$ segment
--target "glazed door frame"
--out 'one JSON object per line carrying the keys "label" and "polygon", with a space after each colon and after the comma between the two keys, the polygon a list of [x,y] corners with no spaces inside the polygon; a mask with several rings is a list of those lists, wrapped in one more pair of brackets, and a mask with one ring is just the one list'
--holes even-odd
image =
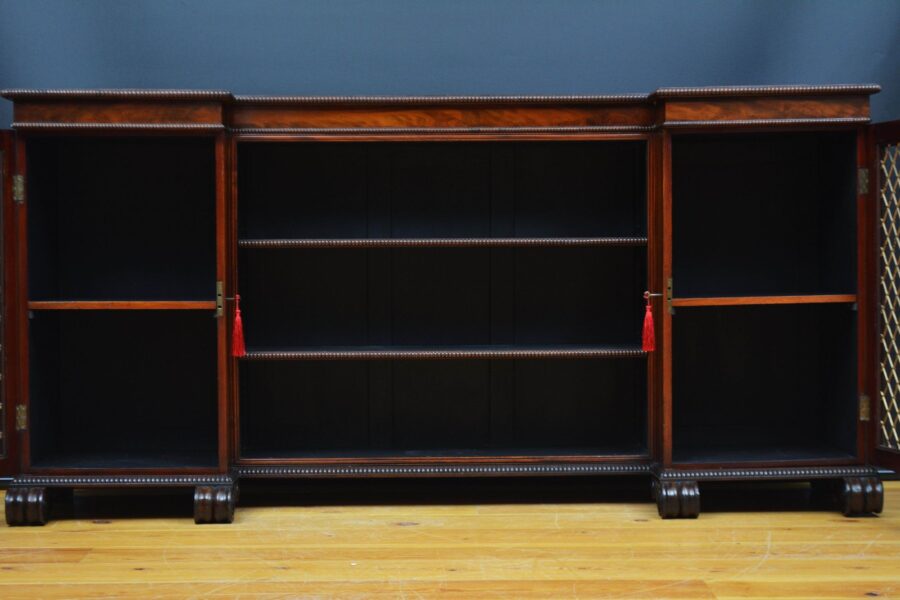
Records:
{"label": "glazed door frame", "polygon": [[0,384],[0,481],[18,474],[18,438],[15,428],[15,408],[18,403],[15,372],[9,350],[15,348],[15,304],[6,292],[12,285],[15,279],[14,240],[12,229],[14,218],[13,177],[15,162],[14,150],[15,140],[13,130],[1,130],[0,135],[0,251],[2,255],[0,259],[0,292],[2,311],[0,315],[0,370],[2,377]]}
{"label": "glazed door frame", "polygon": [[[679,298],[667,287],[673,276],[673,265],[677,258],[673,254],[673,214],[675,202],[673,198],[673,136],[718,135],[724,136],[747,133],[828,132],[854,132],[856,139],[856,165],[858,169],[869,167],[869,134],[871,127],[867,125],[807,126],[774,127],[742,125],[722,127],[686,127],[673,130],[664,127],[660,133],[661,159],[660,196],[662,232],[662,270],[656,286],[670,298]],[[844,459],[809,459],[763,460],[717,463],[694,463],[676,462],[673,457],[674,437],[673,406],[678,400],[673,397],[673,318],[677,311],[668,300],[662,312],[662,331],[656,334],[662,340],[661,375],[660,438],[661,445],[660,464],[661,469],[717,469],[724,465],[745,468],[760,468],[794,466],[825,466],[862,464],[867,462],[871,437],[869,424],[860,418],[856,423],[855,457]],[[860,399],[874,391],[875,382],[871,378],[874,363],[869,350],[874,342],[874,304],[870,298],[872,266],[869,248],[872,243],[870,202],[868,194],[857,188],[857,323],[857,389]]]}
{"label": "glazed door frame", "polygon": [[[3,287],[7,324],[14,324],[15,332],[4,331],[4,341],[15,350],[5,368],[4,380],[5,390],[14,389],[18,405],[23,405],[30,417],[29,377],[28,240],[27,214],[28,202],[27,165],[27,141],[31,136],[112,137],[209,137],[214,152],[215,232],[215,280],[228,286],[225,257],[226,195],[226,135],[224,131],[214,132],[189,130],[159,131],[151,129],[119,130],[86,129],[79,131],[58,130],[51,128],[34,132],[14,134],[12,172],[24,179],[24,199],[20,202],[4,201],[4,217],[11,217],[4,225],[4,254],[15,259],[4,263],[4,273],[12,284]],[[216,318],[217,458],[215,467],[111,467],[79,469],[51,467],[33,468],[31,462],[31,423],[27,421],[24,430],[15,432],[16,457],[15,474],[61,475],[76,472],[82,475],[142,474],[155,475],[176,473],[191,474],[224,474],[230,472],[230,453],[228,395],[228,368],[227,321],[224,313]],[[0,477],[4,474],[2,461],[0,463]]]}
{"label": "glazed door frame", "polygon": [[[900,472],[900,350],[900,262],[900,198],[900,120],[872,125],[870,129],[870,204],[873,208],[872,248],[870,252],[873,264],[870,275],[874,313],[872,322],[875,329],[872,345],[874,353],[870,362],[872,369],[871,417],[869,434],[872,464]],[[885,257],[893,255],[894,262],[886,264]]]}

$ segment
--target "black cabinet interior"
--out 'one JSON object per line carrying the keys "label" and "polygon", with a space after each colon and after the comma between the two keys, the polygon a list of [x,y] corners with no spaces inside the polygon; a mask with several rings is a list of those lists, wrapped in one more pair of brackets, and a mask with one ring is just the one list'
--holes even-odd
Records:
{"label": "black cabinet interior", "polygon": [[41,468],[212,467],[218,464],[217,437],[216,323],[207,311],[102,311],[78,310],[74,311],[36,311],[30,322],[30,415],[31,465]]}
{"label": "black cabinet interior", "polygon": [[33,300],[212,300],[215,296],[215,175],[213,143],[209,138],[40,136],[28,140],[28,223],[29,297]]}
{"label": "black cabinet interior", "polygon": [[284,143],[250,142],[238,144],[239,236],[245,239],[273,238],[538,237],[646,236],[646,144],[641,141],[601,142],[355,143]]}
{"label": "black cabinet interior", "polygon": [[641,295],[646,286],[646,248],[620,247],[590,247],[586,248],[417,248],[364,250],[352,249],[244,249],[240,251],[241,303],[248,349],[271,349],[318,346],[393,346],[525,344],[529,345],[582,344],[635,347],[639,344],[643,310]]}
{"label": "black cabinet interior", "polygon": [[[630,238],[624,245],[574,245],[559,247],[332,248],[241,247],[237,269],[247,350],[362,348],[533,347],[591,346],[639,350],[646,278],[646,143],[616,140],[609,142],[354,143],[241,143],[238,150],[238,229],[241,240],[481,238]],[[245,458],[404,455],[644,455],[647,451],[647,359],[640,355],[626,358],[503,360],[376,360],[328,361],[252,360],[240,365],[241,456]]]}
{"label": "black cabinet interior", "polygon": [[856,454],[857,371],[856,314],[848,304],[790,305],[679,308],[673,318],[673,449],[675,462],[729,462],[733,461],[848,458]]}
{"label": "black cabinet interior", "polygon": [[675,297],[819,294],[851,294],[856,292],[856,140],[854,132],[819,132],[706,135],[681,135],[673,137],[673,234],[673,280]]}
{"label": "black cabinet interior", "polygon": [[246,458],[268,458],[306,456],[433,456],[510,454],[519,455],[646,455],[646,363],[643,359],[620,358],[599,360],[441,361],[255,361],[242,363],[240,373],[241,397],[241,455]]}

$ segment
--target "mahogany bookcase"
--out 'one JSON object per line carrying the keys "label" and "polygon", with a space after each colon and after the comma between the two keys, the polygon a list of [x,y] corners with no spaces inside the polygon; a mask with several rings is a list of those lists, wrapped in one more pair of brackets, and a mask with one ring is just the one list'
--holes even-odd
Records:
{"label": "mahogany bookcase", "polygon": [[[3,361],[0,469],[10,477],[5,519],[13,525],[46,523],[52,493],[80,488],[170,487],[194,489],[196,522],[232,521],[239,479],[308,478],[631,475],[649,478],[662,517],[697,517],[702,481],[808,480],[850,515],[881,512],[883,475],[900,467],[900,237],[900,125],[869,123],[870,85],[662,88],[649,95],[526,97],[279,97],[182,90],[7,90],[2,95],[14,101],[13,131],[2,134]],[[233,337],[239,300],[245,354]],[[654,331],[642,340],[648,303]]]}

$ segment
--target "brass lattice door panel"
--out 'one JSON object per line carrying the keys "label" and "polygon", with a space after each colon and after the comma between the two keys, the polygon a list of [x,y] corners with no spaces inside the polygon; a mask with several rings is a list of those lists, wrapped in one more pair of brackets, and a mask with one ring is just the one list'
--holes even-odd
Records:
{"label": "brass lattice door panel", "polygon": [[880,145],[878,154],[879,180],[879,234],[880,240],[879,275],[879,318],[880,322],[879,373],[879,411],[877,445],[880,450],[900,452],[900,142]]}

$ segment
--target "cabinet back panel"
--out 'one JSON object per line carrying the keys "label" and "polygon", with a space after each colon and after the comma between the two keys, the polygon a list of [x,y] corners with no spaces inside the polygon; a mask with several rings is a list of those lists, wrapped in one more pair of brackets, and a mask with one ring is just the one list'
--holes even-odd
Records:
{"label": "cabinet back panel", "polygon": [[34,300],[72,299],[89,300],[195,300],[215,298],[215,211],[214,152],[211,140],[199,138],[133,138],[37,137],[28,141],[29,297]]}
{"label": "cabinet back panel", "polygon": [[673,396],[675,458],[745,451],[749,459],[754,454],[793,448],[799,451],[818,449],[855,454],[856,362],[856,314],[847,305],[778,305],[778,306],[679,308],[673,319]]}
{"label": "cabinet back panel", "polygon": [[640,236],[646,233],[646,147],[643,142],[347,143],[252,143],[239,144],[238,171],[240,237],[254,238],[544,237]]}
{"label": "cabinet back panel", "polygon": [[673,275],[675,296],[789,295],[800,294],[856,293],[856,149],[854,133],[768,133],[707,136],[675,136],[673,146]]}
{"label": "cabinet back panel", "polygon": [[207,314],[179,311],[42,311],[30,321],[30,393],[32,464],[39,466],[208,466],[217,464],[217,402],[215,321]]}
{"label": "cabinet back panel", "polygon": [[646,360],[606,359],[598,361],[516,361],[515,366],[515,382],[514,433],[517,445],[525,445],[530,441],[549,446],[606,446],[629,449],[637,453],[645,448],[647,423],[646,412]]}
{"label": "cabinet back panel", "polygon": [[240,237],[356,238],[367,236],[367,147],[363,144],[312,144],[300,143],[284,144],[253,143],[239,145],[238,162],[239,209],[238,215]]}
{"label": "cabinet back panel", "polygon": [[646,450],[646,361],[639,359],[608,360],[458,361],[367,361],[327,362],[254,361],[241,363],[241,450],[244,457],[411,455],[426,453],[498,454],[507,453],[578,453],[641,454]]}
{"label": "cabinet back panel", "polygon": [[242,250],[239,257],[241,306],[247,347],[311,346],[320,345],[349,345],[362,343],[367,334],[368,261],[365,252],[351,251],[314,251],[282,250],[267,252]]}
{"label": "cabinet back panel", "polygon": [[350,250],[246,249],[240,251],[240,291],[247,348],[283,348],[305,346],[393,345],[565,344],[637,345],[640,341],[643,306],[641,295],[646,286],[646,252],[644,248],[614,247],[606,248],[472,249],[467,248]]}

